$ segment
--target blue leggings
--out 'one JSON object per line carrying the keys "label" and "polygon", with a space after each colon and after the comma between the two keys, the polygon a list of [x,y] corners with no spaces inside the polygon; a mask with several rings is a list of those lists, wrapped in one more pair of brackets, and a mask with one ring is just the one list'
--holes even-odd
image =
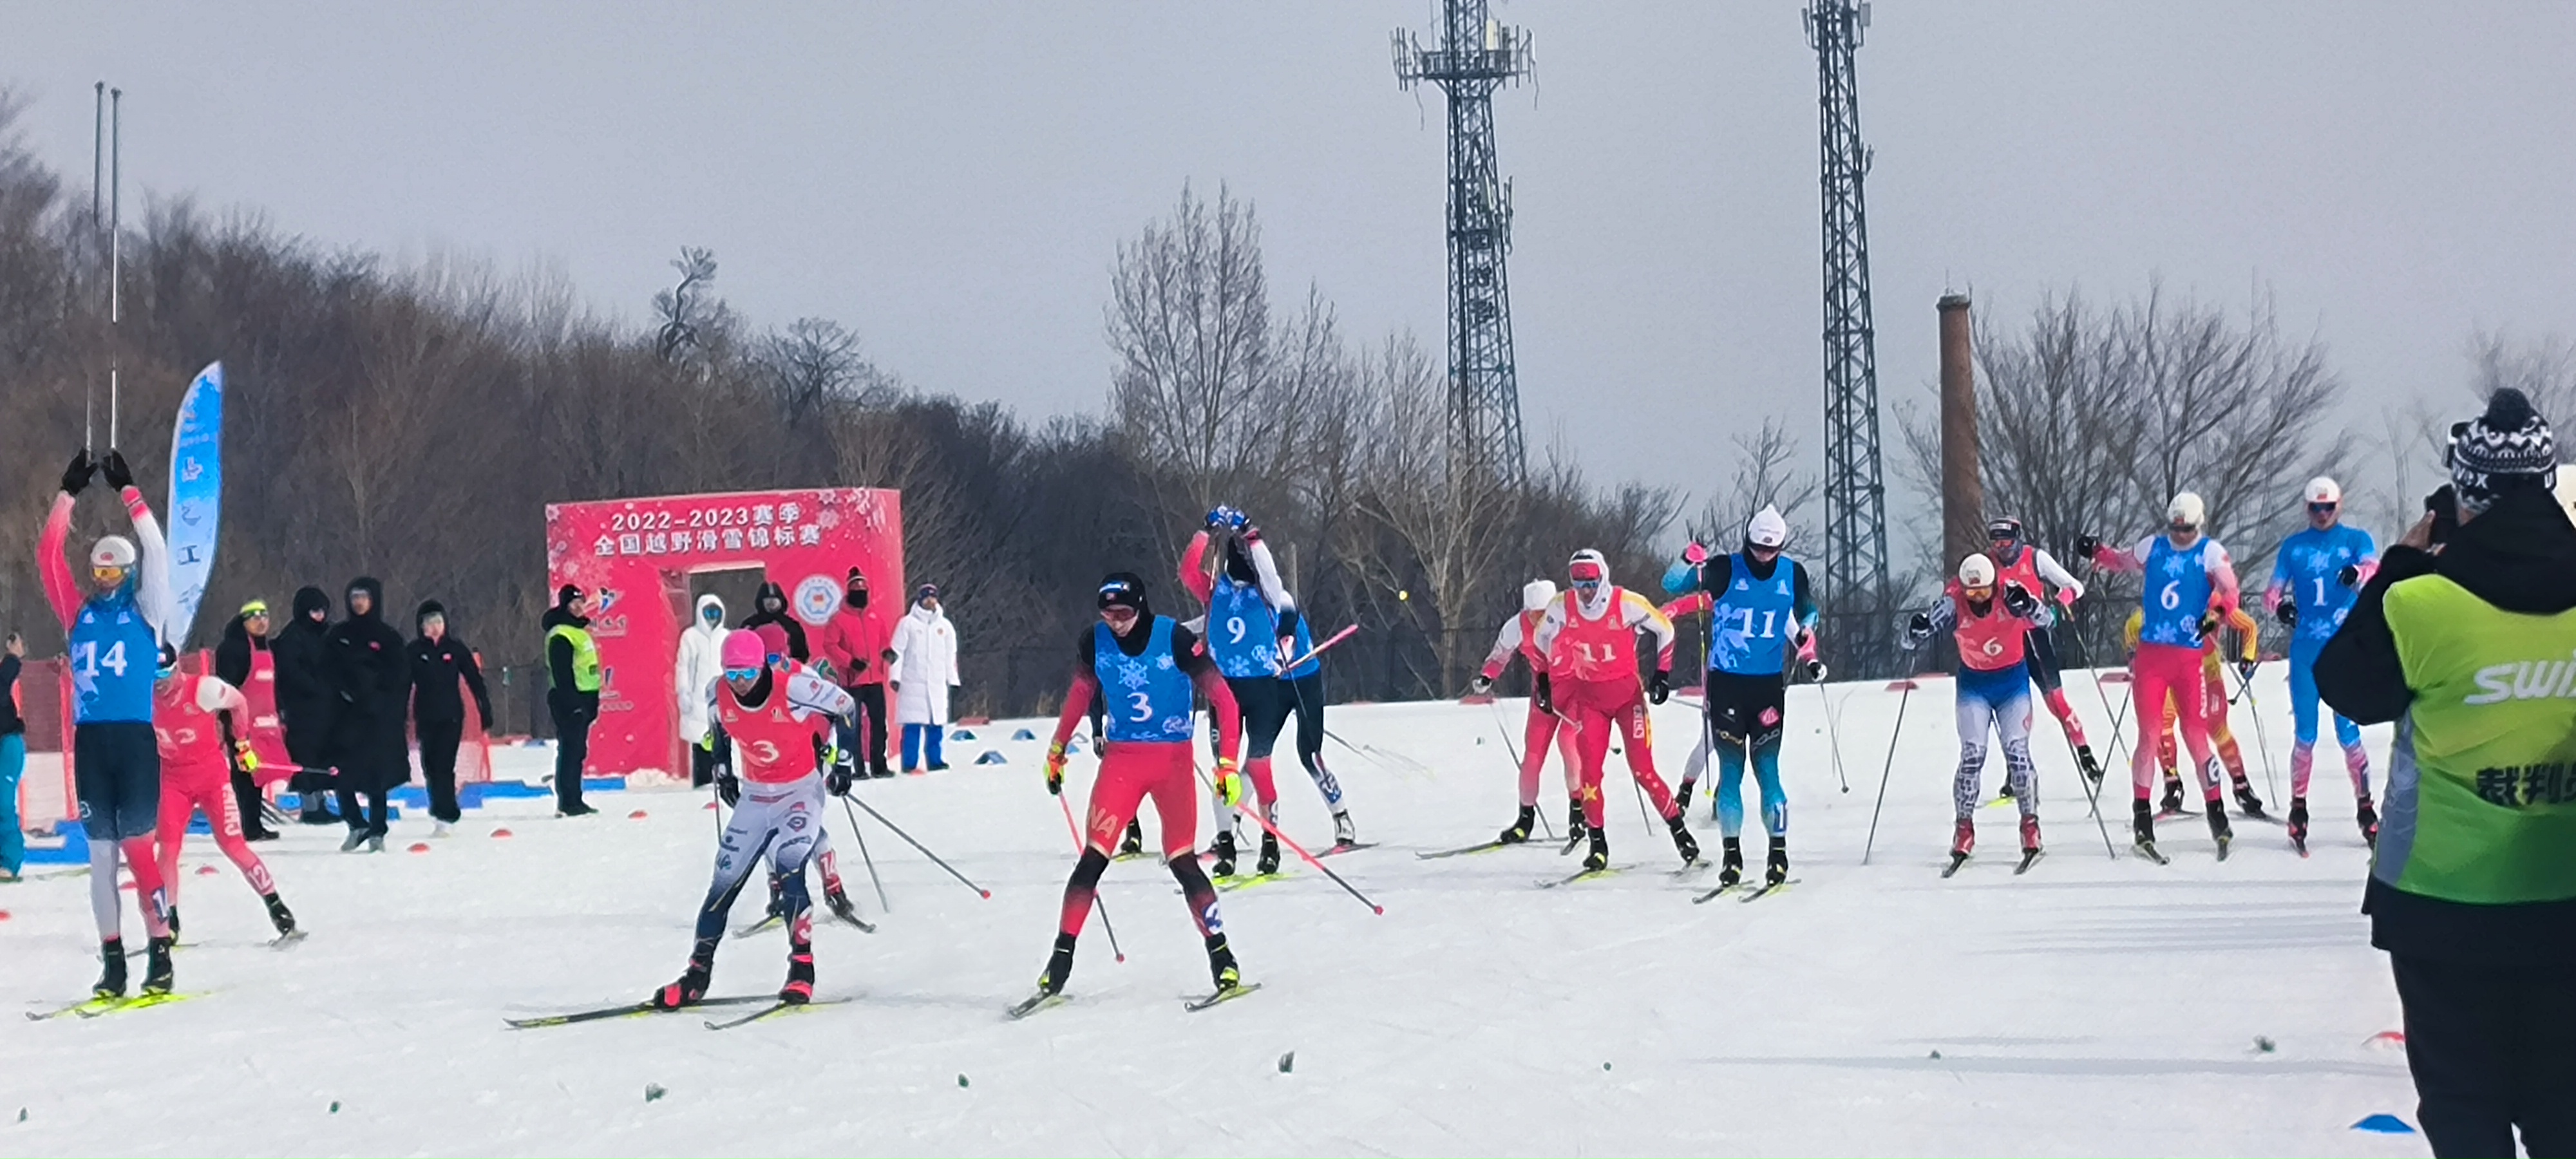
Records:
{"label": "blue leggings", "polygon": [[944,765],[943,749],[944,726],[933,724],[904,724],[902,739],[902,766],[907,771],[921,769],[925,747],[928,763],[932,765]]}
{"label": "blue leggings", "polygon": [[[1721,772],[1713,799],[1713,808],[1720,823],[1723,836],[1732,840],[1740,835],[1743,823],[1741,787],[1746,761],[1745,745],[1720,739],[1715,744]],[[1752,761],[1758,785],[1763,819],[1771,837],[1785,836],[1787,825],[1787,803],[1778,768],[1779,734],[1775,731],[1770,738],[1752,747]]]}
{"label": "blue leggings", "polygon": [[25,759],[25,740],[23,732],[0,736],[0,869],[15,875],[21,870],[24,853],[24,840],[18,808],[19,786]]}
{"label": "blue leggings", "polygon": [[[2312,668],[2325,642],[2301,636],[2294,639],[2289,654],[2289,668],[2295,742],[2298,747],[2311,749],[2317,740],[2319,731],[2319,699]],[[2339,714],[2334,714],[2335,735],[2346,750],[2357,749],[2362,743],[2359,725]]]}

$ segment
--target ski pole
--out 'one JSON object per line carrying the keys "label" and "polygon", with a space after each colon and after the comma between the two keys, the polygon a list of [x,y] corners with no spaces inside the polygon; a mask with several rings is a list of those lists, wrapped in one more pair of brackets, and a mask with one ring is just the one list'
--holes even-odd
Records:
{"label": "ski pole", "polygon": [[[2093,817],[2104,840],[2107,854],[2116,862],[2118,855],[2107,833],[2107,824],[2102,815],[2099,803],[2100,786],[2091,778],[2084,776],[2079,768],[2078,780],[2085,786]],[[2061,735],[2070,748],[2070,757],[2075,757],[2074,740],[2061,731]]]}
{"label": "ski pole", "polygon": [[1874,836],[1890,775],[1905,712],[1915,682],[1908,678],[1901,693],[1899,710],[1889,744],[1886,761],[1882,773],[1882,782],[1873,811],[1872,821],[1865,846],[1862,864],[1866,865],[1874,844]]}
{"label": "ski pole", "polygon": [[1834,768],[1841,786],[1841,792],[1846,794],[1850,791],[1838,745],[1838,721],[1833,712],[1823,683],[1816,683],[1819,693],[1820,709],[1827,721],[1827,730]]}
{"label": "ski pole", "polygon": [[2130,759],[2126,753],[2121,731],[2130,698],[2124,697],[2118,709],[2114,709],[2102,687],[2102,673],[2100,669],[2089,669],[2088,673],[2094,683],[2098,701],[2112,721],[2110,740],[2115,764],[2126,764]]}
{"label": "ski pole", "polygon": [[1352,623],[1300,656],[1282,666],[1283,675],[1313,660],[1323,652],[1355,634],[1359,626]]}
{"label": "ski pole", "polygon": [[2253,693],[2250,678],[2246,673],[2239,672],[2240,691],[2245,698],[2254,723],[2258,746],[2266,773],[2267,790],[2277,802],[2279,795],[2275,772],[2261,720],[2259,705]]}
{"label": "ski pole", "polygon": [[[1371,900],[1297,843],[1283,833],[1264,816],[1262,810],[1257,807],[1251,810],[1236,810],[1237,816],[1250,816],[1256,824],[1363,904],[1381,917],[1385,911],[1382,906]],[[1193,762],[1193,770],[1204,785],[1222,801],[1223,795],[1212,780]]]}
{"label": "ski pole", "polygon": [[887,914],[891,912],[890,903],[883,888],[881,879],[874,867],[872,859],[865,843],[863,830],[856,820],[855,813],[850,810],[850,798],[844,795],[845,813],[849,819],[862,854],[863,862],[869,871],[874,887],[880,898],[881,907]]}
{"label": "ski pole", "polygon": [[[1488,704],[1494,724],[1508,754],[1510,754],[1516,775],[1520,766],[1522,758],[1517,746],[1512,743],[1497,703],[1489,700]],[[1549,842],[1554,840],[1552,825],[1546,819],[1544,811],[1538,811],[1537,815],[1544,835]]]}
{"label": "ski pole", "polygon": [[[1100,916],[1104,930],[1112,946],[1116,961],[1122,964],[1127,960],[1114,933],[1114,926],[1106,909],[1105,898],[1100,898],[1095,887],[1093,906]],[[1088,852],[1079,827],[1075,822],[1068,801],[1060,794],[1056,794],[1071,836],[1074,840],[1078,858]]]}
{"label": "ski pole", "polygon": [[991,897],[991,892],[976,884],[869,805],[853,796],[844,796],[845,803],[855,801],[857,808],[864,810],[930,860],[952,876],[987,900]]}

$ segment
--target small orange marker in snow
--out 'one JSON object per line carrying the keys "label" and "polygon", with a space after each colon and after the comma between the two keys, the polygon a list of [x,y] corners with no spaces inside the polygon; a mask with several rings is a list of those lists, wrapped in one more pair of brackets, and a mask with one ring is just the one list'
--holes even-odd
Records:
{"label": "small orange marker in snow", "polygon": [[646,819],[648,815],[646,811],[638,809],[629,814],[629,819],[634,820],[639,820]]}
{"label": "small orange marker in snow", "polygon": [[214,866],[208,865],[198,867],[196,874],[199,876],[208,876],[213,875],[217,872]]}
{"label": "small orange marker in snow", "polygon": [[497,839],[508,838],[514,835],[509,828],[497,828],[491,833],[491,837]]}
{"label": "small orange marker in snow", "polygon": [[416,842],[409,846],[409,851],[416,854],[429,852],[431,848],[426,842]]}

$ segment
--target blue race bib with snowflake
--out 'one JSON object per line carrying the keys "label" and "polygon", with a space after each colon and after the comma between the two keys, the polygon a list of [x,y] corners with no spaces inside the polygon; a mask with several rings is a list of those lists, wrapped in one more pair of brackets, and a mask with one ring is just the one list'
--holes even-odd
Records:
{"label": "blue race bib with snowflake", "polygon": [[1280,660],[1276,635],[1277,618],[1256,584],[1243,584],[1221,573],[1213,584],[1206,632],[1212,658],[1223,676],[1234,678],[1278,676]]}
{"label": "blue race bib with snowflake", "polygon": [[2377,557],[2373,538],[2360,528],[2338,525],[2327,530],[2305,529],[2285,539],[2276,555],[2275,577],[2288,589],[2297,606],[2296,638],[2320,646],[2340,627],[2357,600],[2358,590],[2343,586],[2340,576],[2343,569]]}
{"label": "blue race bib with snowflake", "polygon": [[153,719],[152,694],[158,656],[158,639],[133,598],[135,581],[130,578],[114,592],[95,596],[83,604],[69,635],[68,657],[75,697],[75,723],[131,722],[148,723]]}
{"label": "blue race bib with snowflake", "polygon": [[1707,660],[1710,670],[1739,675],[1778,676],[1784,670],[1786,645],[1796,626],[1794,571],[1785,556],[1777,558],[1770,579],[1754,578],[1749,559],[1739,552],[1730,557],[1728,589],[1714,594]]}
{"label": "blue race bib with snowflake", "polygon": [[1102,690],[1109,739],[1118,742],[1188,742],[1193,734],[1193,690],[1190,678],[1175,661],[1172,652],[1173,619],[1158,615],[1153,619],[1146,648],[1142,656],[1126,656],[1120,649],[1117,637],[1106,624],[1095,625],[1094,672]]}
{"label": "blue race bib with snowflake", "polygon": [[2188,549],[2174,550],[2168,537],[2157,536],[2148,555],[2141,598],[2143,613],[2140,638],[2143,642],[2196,649],[2203,644],[2197,627],[2208,608],[2212,592],[2206,555],[2215,545],[2205,536]]}

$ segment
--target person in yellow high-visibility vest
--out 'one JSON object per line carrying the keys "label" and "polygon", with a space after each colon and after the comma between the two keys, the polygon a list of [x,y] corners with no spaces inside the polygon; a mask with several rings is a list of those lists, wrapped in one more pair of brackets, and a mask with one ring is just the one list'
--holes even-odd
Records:
{"label": "person in yellow high-visibility vest", "polygon": [[[2228,773],[2241,805],[2253,797],[2241,749],[2227,723],[2228,699],[2224,677],[2221,637],[2215,634],[2203,642],[2203,714],[2214,750]],[[2183,787],[2178,771],[2178,753],[2175,729],[2178,716],[2177,707],[2168,695],[2157,734],[2157,751],[2164,778],[2161,812],[2174,813],[2181,810]],[[2241,608],[2229,608],[2224,620],[2225,629],[2236,632],[2239,672],[2247,670],[2258,660],[2259,624]],[[2143,614],[2133,612],[2124,626],[2124,640],[2131,649],[2136,646]],[[2247,809],[2248,815],[2260,815],[2259,809]]]}
{"label": "person in yellow high-visibility vest", "polygon": [[547,666],[550,678],[548,705],[557,736],[554,784],[560,816],[580,816],[597,812],[582,801],[581,780],[590,728],[597,718],[602,672],[596,643],[588,632],[590,604],[586,593],[577,585],[565,584],[558,590],[555,606],[545,614]]}

